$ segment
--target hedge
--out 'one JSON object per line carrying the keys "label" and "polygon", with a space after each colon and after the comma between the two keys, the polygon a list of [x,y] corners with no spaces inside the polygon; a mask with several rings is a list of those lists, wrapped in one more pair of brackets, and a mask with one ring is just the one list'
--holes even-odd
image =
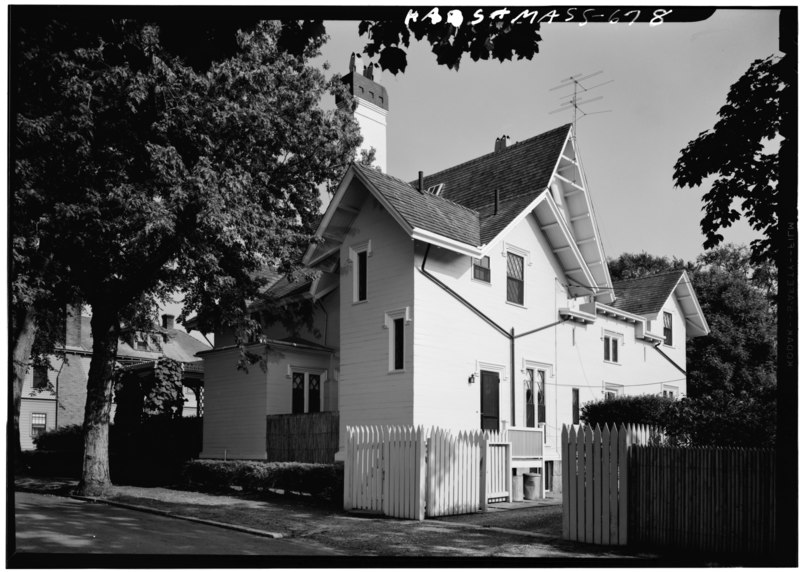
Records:
{"label": "hedge", "polygon": [[239,487],[245,492],[256,493],[276,489],[299,493],[305,493],[337,502],[341,502],[343,491],[343,463],[321,464],[286,462],[199,460],[194,460],[184,464],[182,484],[191,489],[217,492],[224,491],[233,487]]}

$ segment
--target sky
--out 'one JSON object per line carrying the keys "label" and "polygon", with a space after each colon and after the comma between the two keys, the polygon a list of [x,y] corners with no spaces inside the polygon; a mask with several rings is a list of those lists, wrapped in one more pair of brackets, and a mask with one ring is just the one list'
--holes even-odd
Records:
{"label": "sky", "polygon": [[[603,96],[603,100],[587,104],[584,111],[605,111],[578,119],[577,140],[607,257],[614,257],[629,251],[693,260],[703,251],[701,227],[703,188],[676,189],[671,177],[681,149],[705,130],[712,128],[730,87],[756,59],[778,53],[778,10],[719,9],[706,21],[695,23],[667,23],[659,26],[593,23],[581,27],[576,23],[542,23],[540,51],[532,60],[474,62],[466,56],[457,72],[437,64],[427,42],[412,42],[408,51],[408,68],[396,76],[384,71],[381,82],[388,89],[388,173],[405,180],[415,180],[420,170],[430,174],[493,151],[495,138],[506,133],[511,144],[572,121],[572,112],[549,113],[559,108],[569,88],[550,90],[572,75],[604,72],[585,82],[587,87],[610,81],[584,97]],[[366,39],[357,35],[357,21],[330,22],[325,22],[330,38],[319,61],[329,61],[332,72],[347,73],[350,53],[362,51]],[[756,236],[744,222],[722,232],[727,242],[747,243]]]}

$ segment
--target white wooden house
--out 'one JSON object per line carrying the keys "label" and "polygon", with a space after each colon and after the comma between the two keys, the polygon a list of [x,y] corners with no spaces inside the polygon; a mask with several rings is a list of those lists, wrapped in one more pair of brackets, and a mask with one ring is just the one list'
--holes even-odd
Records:
{"label": "white wooden house", "polygon": [[[309,247],[303,262],[318,272],[312,282],[276,283],[276,288],[315,300],[320,338],[307,332],[291,339],[278,326],[269,327],[263,348],[269,355],[267,371],[237,372],[232,337],[217,333],[217,349],[204,353],[206,394],[204,457],[265,458],[265,417],[270,414],[330,410],[340,411],[340,446],[347,425],[392,424],[438,426],[454,429],[544,427],[547,483],[559,472],[559,429],[563,423],[577,423],[580,406],[586,402],[621,395],[660,393],[677,397],[686,393],[685,355],[686,339],[709,331],[687,275],[680,271],[612,285],[589,193],[576,150],[571,125],[565,125],[510,146],[498,138],[493,152],[408,183],[372,168],[353,164],[344,176],[317,230],[321,242]],[[365,138],[365,148],[386,142],[372,117],[389,112],[386,90],[355,69],[346,77],[357,98],[356,116],[377,139]]]}

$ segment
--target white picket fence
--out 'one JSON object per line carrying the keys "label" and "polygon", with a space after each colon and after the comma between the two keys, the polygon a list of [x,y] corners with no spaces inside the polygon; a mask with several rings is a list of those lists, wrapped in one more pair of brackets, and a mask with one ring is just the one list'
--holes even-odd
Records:
{"label": "white picket fence", "polygon": [[370,426],[366,427],[347,427],[344,504],[346,510],[359,510],[379,513],[395,517],[421,520],[426,517],[471,513],[486,509],[489,502],[511,500],[511,446],[505,432],[464,431],[456,434],[440,428]]}
{"label": "white picket fence", "polygon": [[651,437],[660,433],[658,429],[642,425],[602,427],[598,426],[574,425],[569,428],[564,424],[562,431],[562,530],[565,539],[597,544],[626,545],[628,537],[628,476],[627,453],[631,444],[647,445]]}

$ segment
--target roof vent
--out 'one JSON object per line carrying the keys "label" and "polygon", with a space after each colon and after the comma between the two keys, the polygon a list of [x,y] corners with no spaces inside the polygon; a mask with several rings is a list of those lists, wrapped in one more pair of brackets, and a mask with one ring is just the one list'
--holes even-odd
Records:
{"label": "roof vent", "polygon": [[506,148],[506,142],[509,137],[508,135],[503,135],[503,136],[496,138],[495,145],[495,152],[502,150]]}
{"label": "roof vent", "polygon": [[440,196],[442,192],[444,185],[444,183],[439,183],[441,184],[434,185],[427,188],[428,193],[436,196]]}

